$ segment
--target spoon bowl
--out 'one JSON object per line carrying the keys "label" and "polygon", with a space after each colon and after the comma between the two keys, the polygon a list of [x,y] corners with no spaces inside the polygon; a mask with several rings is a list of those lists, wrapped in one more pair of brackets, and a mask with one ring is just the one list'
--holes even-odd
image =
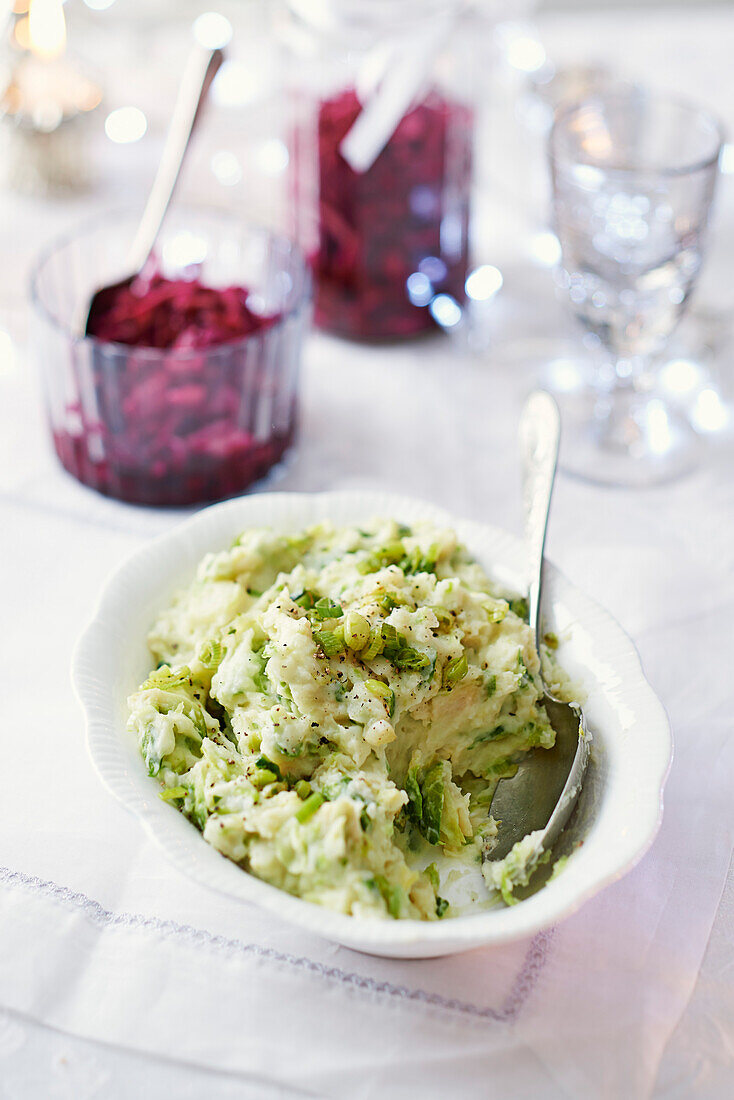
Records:
{"label": "spoon bowl", "polygon": [[514,777],[500,781],[491,803],[491,813],[498,822],[497,837],[490,854],[492,861],[504,859],[515,844],[529,834],[541,832],[534,847],[547,852],[556,843],[575,805],[589,758],[590,740],[580,708],[560,701],[546,693],[540,701],[547,713],[556,735],[555,744],[551,749],[534,749],[521,762]]}

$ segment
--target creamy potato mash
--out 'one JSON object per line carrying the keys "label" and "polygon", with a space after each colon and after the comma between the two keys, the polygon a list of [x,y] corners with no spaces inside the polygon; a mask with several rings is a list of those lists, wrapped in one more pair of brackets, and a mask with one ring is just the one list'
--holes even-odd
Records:
{"label": "creamy potato mash", "polygon": [[161,795],[186,815],[217,850],[263,880],[303,898],[348,914],[377,917],[435,919],[449,914],[434,859],[445,854],[479,861],[496,828],[487,811],[498,779],[513,774],[518,760],[533,746],[551,747],[555,735],[542,708],[538,658],[526,620],[527,607],[493,584],[450,530],[379,520],[360,528],[315,527],[294,536],[249,529],[226,551],[206,555],[190,584],[158,618],[147,641],[158,667],[130,698],[130,722],[149,772],[161,783]]}

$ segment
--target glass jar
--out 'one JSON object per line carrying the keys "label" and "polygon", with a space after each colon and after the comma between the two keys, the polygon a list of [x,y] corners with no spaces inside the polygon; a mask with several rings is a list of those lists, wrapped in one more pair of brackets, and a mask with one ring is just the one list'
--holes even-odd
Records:
{"label": "glass jar", "polygon": [[[188,506],[239,494],[271,471],[293,443],[297,422],[297,387],[302,343],[310,321],[310,271],[301,252],[289,240],[221,213],[177,207],[170,211],[157,242],[157,271],[167,279],[178,280],[178,308],[155,320],[161,289],[140,297],[134,314],[127,305],[125,323],[135,338],[123,343],[80,334],[92,292],[119,279],[140,211],[119,211],[53,244],[36,265],[31,282],[33,310],[32,351],[43,381],[47,411],[57,457],[68,472],[93,490],[131,503],[158,506]],[[218,343],[226,325],[244,293],[254,326],[249,334]],[[168,335],[172,324],[184,325],[210,324],[210,332],[184,331],[175,342],[147,340],[155,323],[157,334]],[[210,287],[205,306],[180,288]],[[221,301],[221,310],[212,305],[212,294]]]}
{"label": "glass jar", "polygon": [[[315,283],[315,321],[320,327],[341,336],[362,339],[391,339],[411,336],[435,327],[430,308],[436,295],[450,295],[462,304],[469,259],[469,218],[473,145],[472,70],[469,41],[459,0],[287,0],[280,33],[285,47],[291,121],[290,196],[293,221],[290,228],[312,264]],[[357,140],[357,121],[372,130],[372,142],[347,154],[344,139]]]}

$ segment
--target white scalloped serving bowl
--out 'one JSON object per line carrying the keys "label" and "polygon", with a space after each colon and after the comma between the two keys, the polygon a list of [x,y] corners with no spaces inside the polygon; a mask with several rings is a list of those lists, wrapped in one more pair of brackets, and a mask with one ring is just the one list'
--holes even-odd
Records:
{"label": "white scalloped serving bowl", "polygon": [[178,811],[158,798],[158,783],[148,777],[133,737],[126,731],[126,697],[146,676],[151,662],[144,639],[157,613],[190,578],[205,551],[225,547],[246,527],[267,526],[289,532],[329,518],[337,524],[360,522],[381,514],[409,522],[424,518],[452,527],[494,578],[523,589],[523,547],[516,537],[488,525],[459,521],[434,506],[382,493],[358,492],[313,494],[271,493],[240,498],[205,509],[134,554],[109,581],[94,618],[81,639],[74,658],[74,682],[87,716],[88,745],[95,766],[104,783],[138,818],[176,868],[233,900],[256,904],[313,933],[367,953],[398,957],[431,957],[527,937],[576,911],[583,902],[630,869],[650,846],[661,821],[663,787],[671,760],[671,738],[667,715],[646,680],[632,642],[610,616],[548,564],[545,594],[549,623],[559,634],[569,634],[560,651],[561,663],[574,678],[582,681],[589,696],[584,708],[594,738],[592,758],[568,841],[575,849],[562,874],[520,904],[429,923],[358,918],[336,913],[289,895],[243,871],[204,842],[199,832]]}

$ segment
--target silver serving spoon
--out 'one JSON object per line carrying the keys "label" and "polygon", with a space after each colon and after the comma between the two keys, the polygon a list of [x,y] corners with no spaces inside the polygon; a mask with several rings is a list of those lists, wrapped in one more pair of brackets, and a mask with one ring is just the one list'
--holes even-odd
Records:
{"label": "silver serving spoon", "polygon": [[125,258],[124,277],[95,291],[91,299],[82,331],[87,335],[94,334],[96,319],[108,310],[120,289],[131,284],[140,273],[152,252],[176,186],[193,131],[214,78],[224,59],[223,51],[218,48],[209,48],[197,43],[190,53],[183,73],[159,166],[138,228]]}
{"label": "silver serving spoon", "polygon": [[[553,749],[534,749],[520,763],[515,777],[499,781],[489,811],[499,823],[496,844],[489,850],[488,857],[493,862],[504,858],[516,842],[537,831],[535,852],[547,851],[556,843],[575,805],[587,765],[591,740],[580,708],[557,700],[546,690],[540,700],[557,735]],[[523,467],[523,497],[528,575],[530,579],[528,595],[530,625],[536,650],[538,646],[544,545],[557,461],[560,435],[560,416],[554,399],[545,391],[535,391],[527,400],[521,416],[519,430]]]}

